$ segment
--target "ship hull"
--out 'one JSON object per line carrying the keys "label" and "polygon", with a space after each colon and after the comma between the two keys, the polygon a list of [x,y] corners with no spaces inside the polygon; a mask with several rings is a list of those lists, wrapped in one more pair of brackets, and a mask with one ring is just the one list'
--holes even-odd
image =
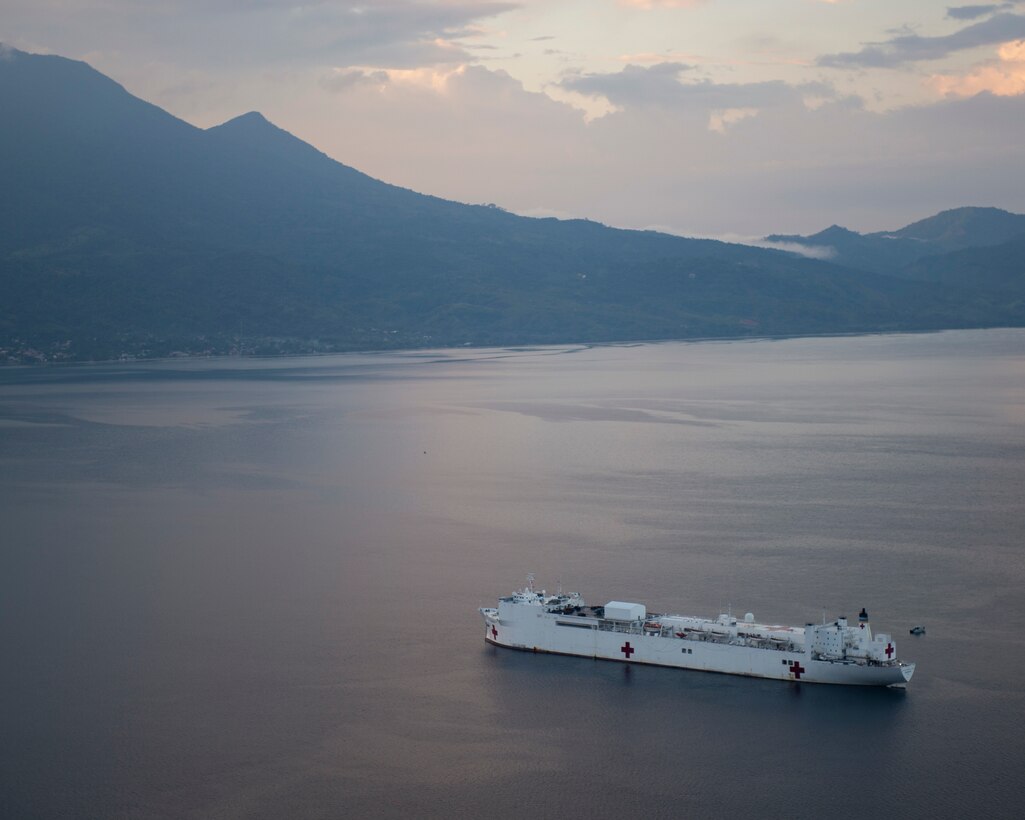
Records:
{"label": "ship hull", "polygon": [[543,612],[534,612],[521,623],[486,616],[485,641],[499,647],[596,659],[809,683],[875,686],[902,686],[910,680],[915,664],[869,664],[846,660],[827,660],[812,658],[800,648],[795,651],[759,648],[697,638],[681,638],[674,634],[647,634],[633,630],[618,631],[599,627],[599,622],[593,619],[566,618]]}

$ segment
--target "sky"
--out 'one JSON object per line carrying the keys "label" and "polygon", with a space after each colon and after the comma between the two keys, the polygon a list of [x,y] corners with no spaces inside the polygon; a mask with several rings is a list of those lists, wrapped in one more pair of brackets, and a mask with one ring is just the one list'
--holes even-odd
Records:
{"label": "sky", "polygon": [[462,202],[491,203],[525,215],[587,218],[622,227],[742,240],[771,233],[812,233],[836,223],[858,231],[892,230],[947,208],[985,204],[1025,213],[1025,1],[948,6],[940,0],[311,0],[0,0],[0,42],[19,49],[83,59],[139,96],[204,129],[254,109],[337,160],[387,182]]}

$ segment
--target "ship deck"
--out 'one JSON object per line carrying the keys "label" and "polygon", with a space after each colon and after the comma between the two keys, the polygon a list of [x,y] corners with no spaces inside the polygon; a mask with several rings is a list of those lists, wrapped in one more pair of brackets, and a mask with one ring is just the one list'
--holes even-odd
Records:
{"label": "ship deck", "polygon": [[799,645],[792,641],[781,641],[746,633],[740,628],[736,634],[709,632],[684,628],[680,633],[675,626],[661,624],[661,618],[680,617],[663,614],[650,613],[643,624],[605,619],[602,613],[603,607],[583,606],[577,611],[567,613],[556,610],[552,613],[560,617],[559,624],[574,626],[572,619],[578,618],[593,622],[599,631],[619,633],[629,635],[659,637],[670,639],[739,646],[792,653],[803,651],[803,645]]}

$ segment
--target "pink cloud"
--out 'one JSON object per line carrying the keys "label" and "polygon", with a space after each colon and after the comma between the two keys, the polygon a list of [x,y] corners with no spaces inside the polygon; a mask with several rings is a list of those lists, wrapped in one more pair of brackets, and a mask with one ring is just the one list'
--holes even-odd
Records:
{"label": "pink cloud", "polygon": [[1025,40],[1016,40],[1002,44],[998,49],[996,61],[978,66],[966,74],[933,75],[928,82],[939,93],[944,96],[966,97],[986,92],[999,96],[1016,96],[1025,94]]}

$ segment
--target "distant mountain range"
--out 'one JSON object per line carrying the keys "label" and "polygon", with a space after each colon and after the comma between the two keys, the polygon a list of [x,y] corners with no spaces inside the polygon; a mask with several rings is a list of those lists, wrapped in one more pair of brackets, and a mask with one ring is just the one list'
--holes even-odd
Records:
{"label": "distant mountain range", "polygon": [[[954,255],[963,259],[975,256],[992,260],[1000,258],[1002,252],[995,250],[1005,246],[1013,246],[1025,239],[1025,216],[989,207],[965,207],[946,211],[894,231],[860,234],[835,225],[817,234],[809,236],[774,235],[766,237],[766,242],[796,244],[843,265],[879,273],[929,281],[948,281],[952,284],[963,284],[956,278],[939,272],[950,268],[949,256]],[[1024,266],[1020,265],[1016,269],[1006,268],[1003,275],[1020,283],[1025,282]]]}
{"label": "distant mountain range", "polygon": [[523,218],[491,206],[459,204],[385,184],[337,162],[253,113],[202,131],[135,97],[82,62],[6,49],[0,52],[0,361],[78,360],[202,353],[274,353],[460,345],[491,345],[905,330],[1025,324],[1025,217],[986,207],[948,211],[891,233],[861,235],[835,227],[811,237],[773,236],[768,240],[815,248],[816,259],[777,250],[610,228],[590,221]]}

